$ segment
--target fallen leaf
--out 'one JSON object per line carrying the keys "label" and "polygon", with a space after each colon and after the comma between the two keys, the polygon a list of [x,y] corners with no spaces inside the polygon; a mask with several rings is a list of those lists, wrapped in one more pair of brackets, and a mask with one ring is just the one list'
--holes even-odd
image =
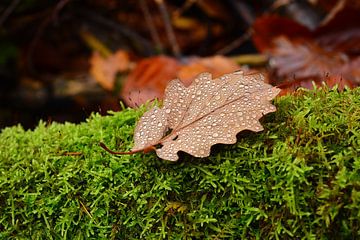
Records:
{"label": "fallen leaf", "polygon": [[274,73],[270,79],[271,83],[283,89],[281,94],[288,93],[299,87],[303,87],[312,88],[314,83],[321,86],[323,82],[330,87],[337,84],[340,90],[346,86],[353,87],[360,84],[360,74],[359,70],[360,64],[359,58],[360,48],[360,28],[358,24],[360,17],[358,9],[350,9],[347,7],[338,12],[327,21],[319,26],[314,30],[308,29],[292,20],[283,17],[275,16],[264,16],[259,18],[253,26],[254,30],[253,40],[255,45],[260,51],[268,54],[270,58],[270,65]]}
{"label": "fallen leaf", "polygon": [[283,17],[275,15],[264,15],[264,16],[257,18],[253,25],[253,30],[254,32],[252,38],[253,42],[258,50],[261,52],[265,52],[272,48],[274,39],[280,36],[286,36],[291,39],[300,38],[310,38],[311,34],[310,30],[294,21],[290,19]]}
{"label": "fallen leaf", "polygon": [[185,86],[190,85],[193,79],[201,72],[210,72],[215,77],[238,70],[240,67],[232,60],[223,56],[216,56],[204,58],[194,57],[186,58],[179,62],[177,59],[165,56],[157,56],[149,58],[140,61],[132,72],[126,77],[121,94],[122,98],[127,105],[131,107],[135,107],[155,98],[162,99],[165,88],[170,79],[179,78],[181,79]]}
{"label": "fallen leaf", "polygon": [[[338,83],[340,90],[346,85],[352,87],[360,83],[360,74],[359,70],[360,64],[359,57],[355,59],[350,59],[347,55],[337,51],[330,51],[322,48],[314,42],[309,40],[303,40],[291,41],[285,37],[280,37],[274,40],[275,45],[270,52],[271,58],[270,64],[278,76],[287,79],[294,79],[292,78],[311,83],[309,84],[304,83],[299,85],[304,87],[310,85],[310,89],[312,87],[311,80],[319,83],[324,82],[330,87]],[[297,82],[295,80],[293,84],[297,86]]]}
{"label": "fallen leaf", "polygon": [[127,70],[129,67],[130,62],[128,54],[125,51],[119,50],[112,55],[107,57],[100,56],[102,55],[98,52],[94,52],[90,60],[91,67],[90,72],[96,81],[105,89],[109,91],[112,91],[114,87],[116,75],[119,72]]}
{"label": "fallen leaf", "polygon": [[305,78],[323,76],[328,73],[336,71],[338,67],[348,63],[350,61],[347,56],[338,52],[327,51],[318,46],[316,43],[305,40],[291,41],[285,37],[279,37],[274,40],[274,48],[270,51],[271,57],[271,66],[277,70],[277,74],[282,77],[287,76],[294,76],[297,78]]}
{"label": "fallen leaf", "polygon": [[187,63],[183,63],[178,73],[177,72],[177,77],[180,78],[187,87],[197,75],[202,72],[208,72],[212,74],[214,78],[218,77],[226,73],[230,73],[240,69],[240,67],[233,60],[223,56],[215,55],[216,56],[202,58],[198,57],[192,57],[187,59]]}
{"label": "fallen leaf", "polygon": [[[163,159],[173,161],[178,160],[178,151],[184,151],[196,157],[206,157],[210,155],[211,146],[218,143],[232,144],[237,142],[236,134],[244,130],[249,130],[257,132],[264,129],[258,120],[269,112],[273,112],[277,109],[270,102],[281,90],[264,82],[263,74],[257,73],[246,73],[239,71],[230,74],[226,74],[214,80],[210,73],[202,73],[195,79],[189,87],[185,87],[181,81],[177,79],[170,82],[165,91],[165,96],[163,107],[154,107],[143,115],[136,126],[134,134],[134,146],[131,152],[119,153],[117,154],[128,154],[155,149],[158,156]],[[102,144],[100,145],[111,153],[117,153],[109,150]],[[160,148],[154,149],[160,144]]]}
{"label": "fallen leaf", "polygon": [[135,107],[140,105],[148,100],[161,97],[167,82],[171,79],[176,78],[175,74],[179,71],[180,66],[177,60],[174,58],[169,57],[160,55],[155,57],[147,58],[139,61],[136,66],[129,74],[126,78],[121,92],[121,96],[123,100],[127,105],[131,107]]}

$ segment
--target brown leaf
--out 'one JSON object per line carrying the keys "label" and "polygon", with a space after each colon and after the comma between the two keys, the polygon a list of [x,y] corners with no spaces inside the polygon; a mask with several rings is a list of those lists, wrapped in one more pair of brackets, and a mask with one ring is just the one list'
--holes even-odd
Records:
{"label": "brown leaf", "polygon": [[112,55],[108,57],[102,57],[99,52],[94,52],[90,60],[91,67],[90,72],[96,81],[105,89],[110,91],[114,88],[116,73],[127,70],[129,67],[130,62],[128,54],[125,51],[119,50]]}
{"label": "brown leaf", "polygon": [[272,75],[270,82],[283,89],[282,93],[288,93],[301,86],[302,87],[312,88],[314,83],[321,86],[323,81],[330,87],[337,84],[340,90],[345,86],[353,87],[360,84],[359,62],[360,44],[360,28],[358,23],[360,20],[359,9],[352,9],[347,6],[336,12],[334,16],[316,29],[312,31],[289,19],[277,16],[265,16],[261,17],[255,22],[253,39],[256,46],[260,51],[270,54],[270,64],[275,74]]}
{"label": "brown leaf", "polygon": [[277,69],[277,74],[282,77],[294,75],[297,78],[304,78],[322,76],[338,68],[337,67],[349,62],[349,59],[343,54],[336,52],[326,51],[313,42],[303,40],[291,41],[285,37],[280,37],[274,40],[275,46],[270,52],[272,57],[271,64],[273,68]]}
{"label": "brown leaf", "polygon": [[[198,76],[189,87],[185,87],[181,81],[177,79],[170,82],[165,91],[165,96],[164,103],[162,108],[155,107],[144,114],[137,124],[134,135],[134,140],[135,144],[132,150],[134,152],[153,148],[156,144],[162,146],[156,150],[157,155],[161,158],[172,161],[178,160],[177,152],[182,151],[186,152],[196,157],[205,157],[209,156],[211,146],[218,143],[231,144],[236,142],[236,134],[243,130],[260,131],[264,129],[258,120],[264,115],[270,112],[274,112],[276,109],[270,102],[279,92],[280,90],[265,83],[263,77],[260,73],[250,74],[245,74],[242,72],[234,72],[213,80],[210,73],[203,73]],[[172,131],[167,135],[164,134],[170,130]]]}
{"label": "brown leaf", "polygon": [[271,64],[274,69],[275,69],[278,76],[289,79],[293,78],[305,80],[324,81],[329,83],[329,86],[333,85],[336,79],[343,80],[338,84],[344,84],[349,86],[353,86],[353,83],[360,83],[360,74],[358,70],[360,61],[359,60],[355,61],[351,59],[346,55],[340,52],[325,50],[312,41],[308,40],[303,40],[291,41],[284,37],[280,37],[274,40],[275,46],[270,52],[272,57]]}

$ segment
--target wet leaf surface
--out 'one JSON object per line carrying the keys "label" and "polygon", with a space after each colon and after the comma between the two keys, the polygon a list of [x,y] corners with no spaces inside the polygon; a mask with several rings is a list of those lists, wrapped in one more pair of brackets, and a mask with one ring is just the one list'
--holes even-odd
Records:
{"label": "wet leaf surface", "polygon": [[[137,124],[134,135],[135,145],[131,151],[139,151],[143,149],[148,149],[156,145],[162,145],[156,151],[157,155],[163,159],[174,161],[178,160],[178,151],[184,151],[196,157],[206,157],[210,155],[211,146],[218,143],[229,144],[237,143],[236,134],[244,130],[249,130],[257,132],[264,129],[258,120],[264,115],[277,110],[270,102],[281,90],[265,83],[262,75],[258,73],[252,73],[234,72],[215,79],[208,73],[203,73],[198,76],[189,87],[185,87],[180,80],[174,80],[169,83],[165,91],[164,104],[162,108],[155,107],[144,114]],[[170,131],[168,135],[164,134]]]}

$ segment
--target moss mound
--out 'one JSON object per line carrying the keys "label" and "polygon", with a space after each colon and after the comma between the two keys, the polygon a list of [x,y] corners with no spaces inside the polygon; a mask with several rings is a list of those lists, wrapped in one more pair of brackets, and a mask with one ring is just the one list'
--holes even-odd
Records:
{"label": "moss mound", "polygon": [[[215,239],[285,239],[289,238],[320,239],[354,239],[360,236],[360,88],[339,93],[335,90],[300,91],[294,96],[281,97],[274,102],[279,110],[262,119],[265,130],[260,133],[244,132],[239,134],[237,145],[215,145],[210,158],[197,159],[185,154],[179,162],[172,163],[158,159],[154,153],[118,156],[112,156],[98,147],[99,140],[107,143],[112,149],[131,149],[134,123],[144,110],[127,110],[104,117],[93,115],[87,122],[78,125],[53,123],[48,126],[42,122],[34,131],[24,131],[20,126],[4,129],[0,135],[0,239],[202,239],[206,238]],[[65,152],[82,152],[82,155],[70,155]]]}

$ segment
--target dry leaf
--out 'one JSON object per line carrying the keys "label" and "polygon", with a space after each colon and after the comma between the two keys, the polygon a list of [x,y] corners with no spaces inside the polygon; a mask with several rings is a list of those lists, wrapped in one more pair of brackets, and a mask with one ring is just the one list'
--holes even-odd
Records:
{"label": "dry leaf", "polygon": [[[155,148],[158,144],[162,146],[156,149],[157,155],[163,159],[173,161],[178,160],[178,151],[184,151],[196,157],[209,157],[211,146],[218,143],[232,144],[237,141],[236,134],[243,130],[260,131],[264,129],[258,120],[264,115],[270,112],[274,112],[276,108],[270,102],[281,90],[265,83],[263,77],[260,73],[248,74],[241,72],[234,72],[213,80],[210,73],[203,73],[198,76],[189,87],[185,87],[179,79],[171,81],[166,88],[164,103],[162,108],[155,107],[144,114],[137,124],[134,135],[135,144],[132,153]],[[170,131],[169,135],[164,135]]]}
{"label": "dry leaf", "polygon": [[165,88],[170,79],[179,78],[186,86],[190,85],[193,79],[201,72],[209,72],[216,77],[220,76],[223,74],[232,72],[239,69],[239,66],[231,59],[221,56],[216,56],[204,58],[194,57],[183,59],[184,61],[178,61],[177,59],[165,56],[157,56],[149,58],[140,61],[132,72],[128,76],[125,81],[121,94],[122,98],[128,106],[135,107],[155,98],[161,99]]}
{"label": "dry leaf", "polygon": [[304,81],[310,80],[311,81],[326,82],[330,87],[336,83],[336,80],[339,80],[338,84],[343,85],[342,88],[346,85],[352,87],[360,83],[360,72],[358,71],[360,63],[359,58],[351,59],[346,55],[340,52],[326,50],[322,48],[314,42],[309,40],[305,40],[291,41],[284,37],[279,37],[274,40],[275,46],[270,52],[272,57],[271,60],[271,66],[275,69],[278,76],[289,79],[293,78],[300,79]]}
{"label": "dry leaf", "polygon": [[253,25],[254,34],[253,32],[252,39],[255,46],[260,52],[265,52],[272,48],[274,39],[280,36],[286,36],[291,39],[300,38],[311,38],[311,31],[304,26],[299,24],[293,20],[275,15],[264,15],[264,16],[257,18]]}
{"label": "dry leaf", "polygon": [[323,82],[330,87],[337,84],[340,90],[345,86],[352,87],[360,84],[359,60],[360,44],[360,28],[358,23],[360,19],[359,10],[346,8],[340,11],[325,24],[312,31],[297,23],[289,19],[277,16],[265,16],[258,19],[253,26],[255,32],[253,36],[254,43],[259,50],[270,54],[270,65],[274,71],[270,81],[272,83],[283,89],[282,94],[291,92],[301,86],[302,87],[312,88],[314,83],[321,86]]}
{"label": "dry leaf", "polygon": [[176,59],[162,55],[144,59],[138,62],[136,66],[129,74],[126,78],[121,92],[121,95],[124,101],[128,106],[135,107],[144,103],[148,100],[156,98],[162,95],[165,87],[168,80],[175,78],[174,73],[178,71],[180,66]]}
{"label": "dry leaf", "polygon": [[183,64],[177,74],[177,77],[182,80],[182,81],[186,86],[190,85],[192,81],[199,73],[203,72],[207,72],[211,73],[214,78],[218,77],[224,74],[233,72],[240,69],[239,65],[235,63],[235,61],[229,58],[218,55],[214,55],[216,56],[202,58],[198,57],[192,57],[187,60],[187,64]]}
{"label": "dry leaf", "polygon": [[339,52],[326,51],[315,43],[309,40],[290,41],[287,37],[280,37],[275,39],[274,40],[274,48],[270,50],[271,58],[271,66],[277,70],[277,74],[282,77],[286,76],[299,78],[320,77],[336,70],[341,66],[350,62],[349,58],[345,55]]}
{"label": "dry leaf", "polygon": [[101,56],[99,52],[94,52],[90,60],[91,67],[90,72],[96,81],[105,89],[110,91],[114,88],[116,73],[127,70],[129,67],[130,62],[128,54],[125,51],[119,50],[110,56],[105,58]]}

